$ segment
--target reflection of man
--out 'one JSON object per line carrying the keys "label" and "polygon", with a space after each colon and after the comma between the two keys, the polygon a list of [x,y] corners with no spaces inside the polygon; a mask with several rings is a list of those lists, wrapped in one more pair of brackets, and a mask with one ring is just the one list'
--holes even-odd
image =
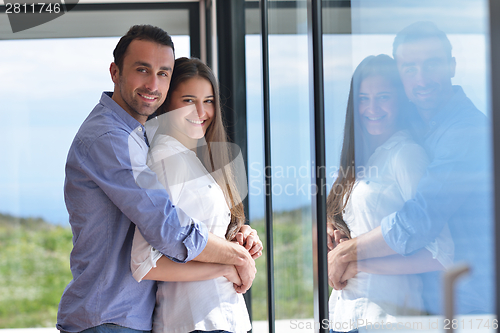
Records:
{"label": "reflection of man", "polygon": [[[112,79],[115,85],[113,93],[103,93],[100,102],[81,126],[70,148],[66,167],[65,198],[72,226],[74,247],[71,256],[71,267],[73,278],[64,291],[59,307],[57,328],[69,332],[78,332],[92,328],[94,332],[151,330],[156,288],[155,281],[145,281],[139,284],[133,278],[130,269],[130,256],[135,223],[147,241],[162,253],[179,262],[193,260],[216,262],[235,265],[243,282],[238,291],[243,292],[249,288],[255,275],[255,265],[250,253],[242,246],[225,241],[207,232],[206,226],[176,212],[164,188],[157,182],[156,175],[145,166],[148,143],[144,125],[147,119],[164,101],[168,91],[174,64],[174,51],[170,36],[160,29],[152,26],[134,26],[119,42],[114,52],[115,59],[110,68]],[[151,185],[146,188],[137,186],[133,173],[132,159],[135,166],[143,160],[141,182]],[[130,151],[138,153],[131,156]]]}
{"label": "reflection of man", "polygon": [[[329,254],[329,279],[336,289],[342,288],[342,283],[354,273],[344,273],[349,262],[394,254],[411,255],[435,240],[447,222],[455,245],[455,262],[465,262],[472,266],[472,274],[460,284],[457,299],[458,313],[491,313],[493,309],[492,298],[492,248],[491,197],[488,182],[489,173],[488,148],[488,126],[486,118],[465,95],[461,87],[452,85],[451,80],[455,73],[455,60],[451,54],[451,45],[446,35],[430,22],[417,22],[402,30],[395,38],[393,51],[407,96],[419,112],[412,120],[415,130],[431,160],[425,174],[419,183],[415,198],[406,202],[401,210],[384,218],[380,227],[355,239],[342,242]],[[428,313],[438,313],[442,311],[440,276],[435,272],[422,274],[424,285],[424,300]]]}

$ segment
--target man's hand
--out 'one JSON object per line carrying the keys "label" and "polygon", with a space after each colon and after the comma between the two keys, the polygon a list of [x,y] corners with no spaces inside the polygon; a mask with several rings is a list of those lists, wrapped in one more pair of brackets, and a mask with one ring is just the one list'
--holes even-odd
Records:
{"label": "man's hand", "polygon": [[[346,279],[342,279],[347,269],[350,262],[357,262],[357,238],[348,240],[343,240],[339,239],[339,243],[333,250],[328,253],[328,271],[329,285],[336,290],[340,290],[344,288],[347,284]],[[346,274],[346,276],[350,276],[352,274],[352,270],[350,273]]]}
{"label": "man's hand", "polygon": [[347,283],[348,280],[356,276],[358,272],[358,262],[356,261],[350,261],[345,271],[340,280],[341,283]]}
{"label": "man's hand", "polygon": [[239,276],[235,266],[233,265],[225,265],[227,270],[227,271],[223,276],[231,282],[232,282],[235,288],[235,289],[240,286],[241,286],[242,282],[240,276]]}
{"label": "man's hand", "polygon": [[[255,277],[256,273],[255,261],[254,260],[246,249],[242,247],[246,256],[246,260],[240,264],[235,266],[236,269],[241,280],[241,286],[235,286],[235,290],[239,293],[245,293],[251,286]],[[233,244],[236,246],[241,247],[239,244]]]}
{"label": "man's hand", "polygon": [[256,230],[252,228],[248,225],[243,225],[233,239],[235,241],[246,248],[254,260],[262,255],[263,245],[258,235]]}
{"label": "man's hand", "polygon": [[194,260],[199,261],[234,265],[241,280],[241,285],[235,289],[240,293],[245,293],[251,286],[255,277],[256,271],[254,259],[247,249],[236,242],[229,242],[226,240],[209,233],[207,243],[204,249]]}

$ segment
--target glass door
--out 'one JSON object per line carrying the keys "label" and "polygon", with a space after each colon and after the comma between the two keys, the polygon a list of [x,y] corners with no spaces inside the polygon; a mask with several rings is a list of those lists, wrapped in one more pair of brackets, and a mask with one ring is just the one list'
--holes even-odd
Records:
{"label": "glass door", "polygon": [[[351,1],[323,1],[324,81],[327,167],[332,185],[328,200],[330,221],[349,239],[329,253],[330,278],[334,287],[329,302],[330,328],[342,332],[353,330],[391,331],[395,330],[437,332],[447,329],[464,332],[489,332],[498,329],[495,308],[493,172],[489,46],[488,1],[434,1],[355,0]],[[353,255],[348,259],[339,261],[339,253]],[[356,250],[348,249],[348,244],[356,244]]]}

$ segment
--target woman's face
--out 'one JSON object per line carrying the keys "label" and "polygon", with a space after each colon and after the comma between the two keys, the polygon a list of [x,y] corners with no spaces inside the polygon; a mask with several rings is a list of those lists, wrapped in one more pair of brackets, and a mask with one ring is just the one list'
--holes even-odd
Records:
{"label": "woman's face", "polygon": [[188,147],[193,147],[193,141],[203,138],[214,116],[215,110],[215,99],[211,83],[206,79],[199,77],[194,77],[179,84],[175,90],[171,92],[171,95],[167,105],[166,121],[168,128],[168,134],[172,136]]}
{"label": "woman's face", "polygon": [[398,95],[397,90],[390,81],[381,75],[364,78],[360,85],[358,100],[359,112],[361,123],[368,133],[375,136],[382,136],[391,135],[395,132],[399,106]]}

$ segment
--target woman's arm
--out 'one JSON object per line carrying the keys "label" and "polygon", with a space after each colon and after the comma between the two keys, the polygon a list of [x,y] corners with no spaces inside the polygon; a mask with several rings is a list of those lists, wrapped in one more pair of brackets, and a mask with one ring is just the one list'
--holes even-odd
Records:
{"label": "woman's arm", "polygon": [[143,278],[143,280],[170,281],[197,281],[208,280],[224,276],[231,282],[236,285],[241,285],[241,281],[234,265],[229,265],[191,261],[186,263],[176,263],[164,256],[161,256],[156,263],[156,267],[153,267]]}
{"label": "woman's arm", "polygon": [[385,257],[374,258],[350,262],[341,280],[342,283],[355,276],[359,271],[374,274],[396,275],[424,273],[434,271],[444,270],[444,268],[438,260],[433,258],[431,253],[427,249],[423,249],[410,256],[403,256],[398,254]]}
{"label": "woman's arm", "polygon": [[394,275],[407,274],[413,274],[424,273],[433,271],[444,270],[444,268],[439,261],[433,258],[431,253],[427,249],[423,249],[410,256],[393,255],[385,257],[362,260],[357,263],[358,269],[360,271],[375,274],[390,274]]}
{"label": "woman's arm", "polygon": [[[234,265],[230,265],[192,261],[185,263],[178,263],[171,260],[153,248],[142,236],[141,232],[136,227],[131,254],[131,269],[133,277],[139,282],[144,279],[148,280],[169,281],[196,281],[207,280],[223,276],[238,287],[242,285],[241,280]],[[227,241],[211,235],[224,242],[228,242]]]}

